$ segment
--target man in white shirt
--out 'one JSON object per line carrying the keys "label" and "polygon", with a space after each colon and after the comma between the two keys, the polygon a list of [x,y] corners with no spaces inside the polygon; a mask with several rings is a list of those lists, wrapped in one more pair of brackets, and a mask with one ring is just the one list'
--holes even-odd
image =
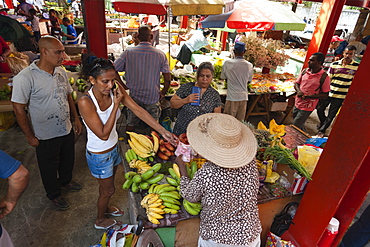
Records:
{"label": "man in white shirt", "polygon": [[241,121],[245,119],[245,116],[247,107],[248,93],[248,83],[252,81],[253,73],[253,65],[249,62],[244,59],[245,47],[245,43],[241,42],[236,42],[234,48],[235,58],[230,60],[226,60],[223,65],[222,69],[221,78],[226,79],[227,85],[227,94],[225,106],[224,113],[231,115],[235,117]]}

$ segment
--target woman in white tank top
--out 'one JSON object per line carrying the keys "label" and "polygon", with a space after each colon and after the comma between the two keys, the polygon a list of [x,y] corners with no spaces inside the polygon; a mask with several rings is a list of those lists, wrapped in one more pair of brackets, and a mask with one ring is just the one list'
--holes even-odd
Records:
{"label": "woman in white tank top", "polygon": [[[167,140],[174,143],[174,138],[172,134],[164,129],[156,120],[151,117],[149,113],[135,103],[126,92],[124,87],[116,81],[118,75],[112,62],[106,59],[89,56],[82,66],[81,77],[91,82],[92,86],[87,95],[80,98],[78,101],[79,110],[87,130],[88,138],[87,143],[86,156],[89,167],[92,174],[97,180],[99,184],[99,196],[97,204],[98,211],[96,220],[94,225],[96,229],[106,229],[116,224],[117,221],[107,218],[106,215],[117,216],[121,216],[124,212],[116,207],[112,206],[108,207],[109,201],[115,191],[114,180],[115,174],[119,164],[122,164],[122,159],[120,153],[120,147],[118,143],[118,134],[115,127],[116,122],[120,115],[119,104],[122,103],[131,110],[146,123],[162,135]],[[116,84],[118,88],[113,90]]]}

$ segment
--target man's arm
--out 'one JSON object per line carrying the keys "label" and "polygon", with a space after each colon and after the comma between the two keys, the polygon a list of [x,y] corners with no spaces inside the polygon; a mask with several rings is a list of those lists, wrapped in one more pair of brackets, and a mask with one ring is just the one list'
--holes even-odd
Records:
{"label": "man's arm", "polygon": [[160,93],[161,94],[160,96],[160,100],[164,98],[170,86],[171,78],[171,74],[169,73],[162,73],[164,77],[164,87]]}
{"label": "man's arm", "polygon": [[0,219],[1,219],[8,214],[13,210],[19,198],[26,188],[28,183],[29,177],[29,173],[27,169],[21,164],[17,170],[8,178],[9,184],[7,194],[4,198],[0,200]]}
{"label": "man's arm", "polygon": [[31,146],[36,147],[39,145],[39,141],[35,136],[34,132],[31,128],[28,117],[26,111],[26,104],[21,104],[13,102],[12,102],[15,115],[16,115],[17,122],[18,124],[21,128],[28,142]]}
{"label": "man's arm", "polygon": [[68,94],[68,101],[71,115],[71,119],[74,125],[74,127],[76,134],[80,135],[82,130],[82,124],[80,120],[79,116],[76,109],[74,101],[71,95],[72,94]]}

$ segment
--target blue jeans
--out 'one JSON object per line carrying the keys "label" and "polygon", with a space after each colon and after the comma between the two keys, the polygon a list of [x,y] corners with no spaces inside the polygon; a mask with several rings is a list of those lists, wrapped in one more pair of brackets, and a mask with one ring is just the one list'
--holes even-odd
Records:
{"label": "blue jeans", "polygon": [[113,176],[114,171],[114,167],[122,163],[122,160],[120,154],[119,147],[120,149],[119,144],[116,144],[116,145],[112,150],[108,152],[103,154],[99,154],[91,153],[90,151],[86,150],[86,157],[89,168],[92,175],[96,178],[101,179],[105,179]]}
{"label": "blue jeans", "polygon": [[370,239],[370,204],[364,211],[360,217],[349,229],[346,233],[342,240],[342,241],[339,246],[340,247],[362,247],[366,244],[367,244]]}

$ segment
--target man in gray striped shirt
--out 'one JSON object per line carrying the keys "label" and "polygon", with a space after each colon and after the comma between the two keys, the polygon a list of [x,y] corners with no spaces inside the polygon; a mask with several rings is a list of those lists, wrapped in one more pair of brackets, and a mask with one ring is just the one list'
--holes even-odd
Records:
{"label": "man in gray striped shirt", "polygon": [[[160,116],[161,110],[159,101],[164,97],[170,85],[171,78],[168,60],[163,52],[153,47],[150,42],[152,38],[151,29],[147,26],[143,26],[139,28],[138,34],[139,44],[135,47],[125,50],[115,62],[116,71],[125,71],[126,85],[130,91],[130,95],[137,104],[146,110],[158,121]],[[127,122],[126,131],[134,131],[136,126],[140,124],[140,119],[136,116],[128,109],[127,114]],[[160,76],[162,72],[164,79],[164,86],[162,90],[160,88]]]}

